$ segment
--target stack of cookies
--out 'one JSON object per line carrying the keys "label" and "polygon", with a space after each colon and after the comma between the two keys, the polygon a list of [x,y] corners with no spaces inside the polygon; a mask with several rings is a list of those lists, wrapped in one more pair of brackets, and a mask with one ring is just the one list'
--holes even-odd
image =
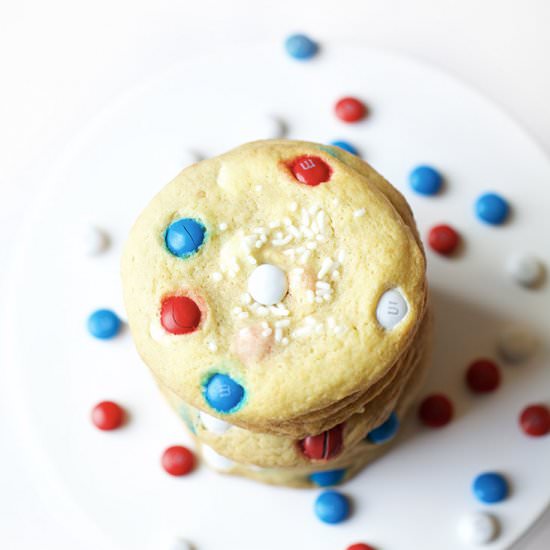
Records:
{"label": "stack of cookies", "polygon": [[215,469],[271,483],[294,486],[327,485],[347,479],[388,448],[420,384],[429,360],[430,332],[424,253],[410,208],[399,192],[359,158],[335,147],[295,141],[280,140],[255,142],[185,169],[156,196],[134,224],[124,253],[122,271],[126,309],[135,344],[165,396],[195,437],[203,459]]}

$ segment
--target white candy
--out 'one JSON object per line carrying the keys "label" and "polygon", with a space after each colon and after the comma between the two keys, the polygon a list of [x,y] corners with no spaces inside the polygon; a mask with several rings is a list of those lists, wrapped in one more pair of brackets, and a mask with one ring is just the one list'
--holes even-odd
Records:
{"label": "white candy", "polygon": [[278,303],[283,299],[287,292],[288,288],[288,283],[286,273],[280,268],[271,264],[262,264],[254,269],[248,280],[248,292],[255,301],[263,305],[273,305]]}
{"label": "white candy", "polygon": [[515,282],[526,287],[532,287],[541,281],[544,271],[544,267],[541,261],[533,255],[517,255],[509,258],[506,264],[506,269]]}
{"label": "white candy", "polygon": [[474,512],[463,516],[458,523],[458,532],[459,536],[465,543],[472,544],[486,544],[492,541],[498,533],[499,527],[497,519],[492,515],[485,512]]}
{"label": "white candy", "polygon": [[408,305],[400,291],[396,289],[392,289],[385,292],[380,299],[376,311],[376,316],[380,324],[387,329],[392,329],[406,316],[408,309]]}
{"label": "white candy", "polygon": [[201,447],[201,451],[202,457],[207,464],[214,469],[220,471],[227,471],[233,469],[234,463],[232,460],[217,453],[215,450],[208,446],[203,444]]}
{"label": "white candy", "polygon": [[529,330],[519,327],[508,327],[501,332],[498,338],[497,344],[498,350],[503,358],[510,363],[519,363],[528,359],[534,352],[537,346],[537,339]]}
{"label": "white candy", "polygon": [[201,422],[204,428],[216,434],[221,435],[225,433],[232,425],[229,423],[208,414],[200,410],[199,417]]}
{"label": "white candy", "polygon": [[105,233],[94,225],[87,225],[82,229],[81,242],[84,253],[88,256],[96,256],[107,250],[109,243],[109,239],[106,233]]}

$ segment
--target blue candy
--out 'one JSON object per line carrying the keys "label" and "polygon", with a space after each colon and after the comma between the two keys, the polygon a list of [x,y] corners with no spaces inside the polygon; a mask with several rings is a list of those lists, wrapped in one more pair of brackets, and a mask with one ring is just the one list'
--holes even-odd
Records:
{"label": "blue candy", "polygon": [[219,412],[227,413],[236,411],[243,402],[245,396],[245,392],[244,388],[229,376],[229,375],[218,373],[211,376],[206,382],[203,389],[205,399],[212,408]]}
{"label": "blue candy", "polygon": [[165,235],[165,242],[168,249],[173,255],[182,258],[186,257],[197,251],[203,243],[205,236],[206,230],[203,224],[196,220],[191,218],[182,218],[172,223],[167,229]]}
{"label": "blue candy", "polygon": [[357,149],[350,143],[346,141],[341,140],[331,141],[331,145],[339,148],[344,150],[352,154],[359,156],[359,153]]}
{"label": "blue candy", "polygon": [[318,486],[323,487],[331,486],[336,485],[342,481],[345,475],[345,469],[338,469],[334,470],[331,470],[316,472],[309,476],[310,480]]}
{"label": "blue candy", "polygon": [[329,490],[321,493],[316,500],[314,508],[316,516],[323,522],[331,524],[336,524],[345,520],[349,515],[350,507],[348,498],[339,492]]}
{"label": "blue candy", "polygon": [[87,321],[87,328],[91,335],[99,339],[110,339],[117,335],[121,326],[121,322],[118,316],[113,311],[106,309],[100,309],[93,312],[89,317]]}
{"label": "blue candy", "polygon": [[509,204],[504,198],[497,194],[493,193],[487,193],[480,196],[475,203],[475,211],[477,216],[480,220],[489,224],[496,225],[502,224],[506,219],[509,213]]}
{"label": "blue candy", "polygon": [[319,49],[318,44],[305,35],[301,34],[296,34],[288,37],[285,41],[285,48],[288,54],[295,59],[300,60],[307,60],[316,55]]}
{"label": "blue candy", "polygon": [[412,170],[409,176],[409,182],[413,190],[419,194],[426,195],[428,196],[437,194],[441,188],[443,181],[441,174],[437,170],[430,166],[425,165],[421,165]]}
{"label": "blue candy", "polygon": [[367,434],[367,438],[369,442],[376,444],[380,444],[385,442],[393,438],[397,432],[399,427],[399,421],[395,412],[392,412],[391,414],[385,422],[376,428],[372,430]]}
{"label": "blue candy", "polygon": [[508,483],[504,477],[500,474],[495,472],[486,472],[478,475],[474,480],[472,487],[474,494],[481,502],[490,504],[499,502],[505,499],[508,495],[509,490]]}

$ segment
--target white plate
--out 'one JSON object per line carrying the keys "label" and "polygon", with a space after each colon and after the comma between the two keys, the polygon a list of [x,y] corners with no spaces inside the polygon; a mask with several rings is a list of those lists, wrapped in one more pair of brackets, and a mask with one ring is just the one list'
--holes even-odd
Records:
{"label": "white plate", "polygon": [[[529,402],[550,400],[549,352],[547,343],[527,366],[503,368],[503,387],[493,395],[472,398],[463,387],[463,370],[477,356],[494,355],[496,334],[510,321],[527,323],[540,336],[550,333],[549,288],[529,292],[512,284],[503,267],[510,252],[533,251],[549,265],[547,206],[550,199],[550,163],[528,136],[489,102],[450,77],[413,61],[378,52],[328,43],[319,58],[307,64],[287,59],[277,45],[189,61],[130,94],[100,116],[70,146],[26,223],[12,289],[7,298],[2,349],[11,378],[6,392],[35,473],[37,486],[67,527],[81,534],[83,548],[146,549],[164,533],[179,533],[194,542],[199,550],[309,548],[335,550],[362,539],[384,550],[405,548],[442,549],[464,548],[456,536],[456,525],[463,513],[485,507],[475,501],[470,488],[474,475],[487,469],[502,471],[512,482],[511,498],[490,508],[502,522],[502,534],[490,548],[506,548],[533,523],[550,501],[550,437],[529,440],[517,427],[518,412]],[[456,402],[456,420],[444,430],[426,431],[412,419],[405,428],[409,436],[397,449],[341,489],[354,500],[353,518],[338,526],[325,526],[315,518],[312,505],[318,491],[280,489],[215,474],[203,466],[188,478],[172,479],[159,468],[159,455],[169,444],[190,442],[178,421],[161,399],[145,367],[139,361],[127,332],[114,341],[98,342],[87,335],[84,320],[93,309],[106,306],[122,312],[118,268],[120,250],[131,223],[150,198],[182,167],[188,148],[211,156],[258,135],[268,112],[289,122],[289,137],[325,142],[342,137],[358,145],[366,158],[406,194],[415,211],[422,234],[435,222],[450,222],[462,233],[466,244],[461,258],[443,259],[430,253],[429,272],[438,320],[435,365],[428,388],[448,392]],[[484,190],[497,190],[509,198],[513,207],[512,221],[499,229],[480,224],[473,215],[473,200]],[[446,190],[434,199],[411,195],[405,180],[410,169],[421,162],[439,166],[447,178]],[[101,433],[90,426],[89,410],[102,399],[115,399],[131,411],[131,423],[119,432]],[[106,255],[92,259],[84,258],[75,234],[87,219],[109,231],[115,245]],[[345,126],[331,114],[334,100],[347,93],[364,97],[372,109],[367,122]]]}

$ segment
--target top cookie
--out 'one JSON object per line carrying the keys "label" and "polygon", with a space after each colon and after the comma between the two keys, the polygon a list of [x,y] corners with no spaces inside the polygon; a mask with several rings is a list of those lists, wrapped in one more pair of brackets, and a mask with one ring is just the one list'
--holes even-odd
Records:
{"label": "top cookie", "polygon": [[363,393],[385,375],[411,341],[424,314],[426,296],[424,255],[408,205],[399,193],[367,164],[337,148],[302,142],[281,140],[254,142],[185,169],[156,196],[135,223],[124,252],[122,270],[125,302],[130,326],[139,353],[161,383],[194,407],[252,430],[275,432],[273,425],[292,422]]}

